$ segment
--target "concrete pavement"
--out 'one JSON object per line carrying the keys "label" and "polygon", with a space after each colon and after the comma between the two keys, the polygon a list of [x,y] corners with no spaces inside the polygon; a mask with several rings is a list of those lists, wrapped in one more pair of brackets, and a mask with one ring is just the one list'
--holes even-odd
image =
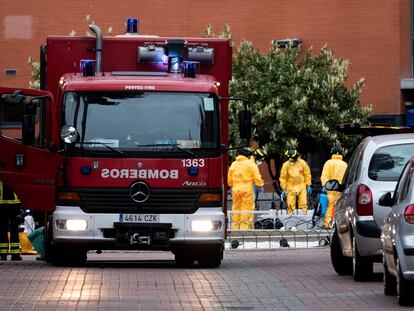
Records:
{"label": "concrete pavement", "polygon": [[54,267],[35,260],[35,256],[24,256],[24,262],[0,262],[0,310],[174,310],[365,310],[390,310],[399,308],[395,297],[387,297],[382,294],[381,270],[379,265],[375,267],[375,281],[364,283],[355,283],[350,276],[337,276],[330,265],[329,248],[311,248],[309,249],[278,249],[266,251],[252,250],[226,250],[223,265],[219,269],[177,268],[174,263],[172,254],[167,252],[115,252],[100,254],[88,254],[88,263],[83,267]]}

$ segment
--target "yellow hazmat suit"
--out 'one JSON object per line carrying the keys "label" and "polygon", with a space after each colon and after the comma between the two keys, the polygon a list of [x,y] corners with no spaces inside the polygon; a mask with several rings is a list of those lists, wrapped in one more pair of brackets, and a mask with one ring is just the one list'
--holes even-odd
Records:
{"label": "yellow hazmat suit", "polygon": [[[235,212],[232,216],[232,229],[240,229],[244,230],[253,229],[254,193],[253,186],[255,183],[257,187],[262,187],[264,183],[257,165],[244,155],[238,155],[235,160],[231,165],[228,172],[228,184],[232,189],[232,211]],[[248,211],[245,213],[238,213],[241,211]]]}
{"label": "yellow hazmat suit", "polygon": [[302,159],[299,156],[294,162],[290,160],[286,161],[283,165],[281,171],[280,177],[279,179],[281,188],[286,192],[286,198],[288,206],[287,209],[288,214],[290,215],[294,213],[296,206],[296,200],[298,200],[298,206],[302,211],[303,214],[306,215],[308,206],[307,203],[307,186],[311,186],[311,174],[310,169],[307,163]]}
{"label": "yellow hazmat suit", "polygon": [[[333,154],[332,156],[324,165],[321,176],[321,183],[324,188],[327,181],[335,179],[342,183],[343,176],[347,167],[347,163],[342,160],[342,155],[338,154]],[[333,215],[333,210],[334,206],[340,195],[340,192],[334,191],[327,191],[328,205],[323,222],[323,228],[330,228]]]}

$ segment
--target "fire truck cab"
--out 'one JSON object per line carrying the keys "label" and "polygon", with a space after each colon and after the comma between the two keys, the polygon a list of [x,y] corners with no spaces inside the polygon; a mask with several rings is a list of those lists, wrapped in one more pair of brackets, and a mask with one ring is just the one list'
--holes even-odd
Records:
{"label": "fire truck cab", "polygon": [[46,247],[46,260],[55,264],[85,262],[89,250],[168,250],[174,252],[177,263],[191,266],[196,260],[200,266],[218,267],[222,261],[226,226],[227,162],[226,147],[228,143],[228,86],[231,75],[232,50],[228,40],[201,38],[167,38],[137,35],[137,20],[129,19],[127,25],[127,32],[122,36],[103,37],[99,27],[91,24],[90,29],[96,37],[48,37],[47,42],[41,49],[41,90],[0,88],[0,179],[14,190],[20,199],[24,208],[42,212],[44,216]]}

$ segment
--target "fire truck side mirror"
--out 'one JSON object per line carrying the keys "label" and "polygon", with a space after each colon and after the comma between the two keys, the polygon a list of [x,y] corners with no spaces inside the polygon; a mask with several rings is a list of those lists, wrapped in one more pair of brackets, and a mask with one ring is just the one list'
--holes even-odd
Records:
{"label": "fire truck side mirror", "polygon": [[251,117],[252,115],[250,110],[245,109],[239,112],[239,128],[240,138],[243,139],[247,139],[247,140],[251,138]]}
{"label": "fire truck side mirror", "polygon": [[25,100],[25,96],[23,95],[21,90],[16,90],[11,94],[6,95],[4,101],[10,104],[20,104]]}
{"label": "fire truck side mirror", "polygon": [[79,138],[79,134],[75,127],[68,125],[64,125],[61,130],[60,135],[62,141],[66,144],[71,145],[75,143],[78,139]]}

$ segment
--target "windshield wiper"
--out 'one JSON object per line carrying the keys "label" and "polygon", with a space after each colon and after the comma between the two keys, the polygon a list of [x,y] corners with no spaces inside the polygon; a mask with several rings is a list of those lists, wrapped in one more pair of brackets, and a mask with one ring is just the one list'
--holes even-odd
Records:
{"label": "windshield wiper", "polygon": [[197,157],[197,154],[189,150],[179,147],[178,144],[150,144],[146,145],[136,145],[136,147],[164,147],[164,146],[168,147],[172,147],[176,150],[178,150],[186,153],[189,155],[194,156],[192,157]]}
{"label": "windshield wiper", "polygon": [[105,143],[101,142],[78,142],[79,144],[84,145],[102,145],[109,149],[110,150],[115,152],[121,155],[126,156],[126,154],[122,151],[111,146]]}

